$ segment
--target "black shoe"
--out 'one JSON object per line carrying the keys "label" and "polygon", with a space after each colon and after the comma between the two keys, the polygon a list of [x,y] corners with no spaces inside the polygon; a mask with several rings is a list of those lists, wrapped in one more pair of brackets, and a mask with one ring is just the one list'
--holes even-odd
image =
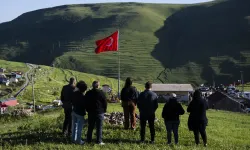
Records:
{"label": "black shoe", "polygon": [[142,144],[146,142],[144,140],[140,140],[139,143],[143,143]]}
{"label": "black shoe", "polygon": [[150,144],[154,144],[156,142],[154,141],[150,141]]}

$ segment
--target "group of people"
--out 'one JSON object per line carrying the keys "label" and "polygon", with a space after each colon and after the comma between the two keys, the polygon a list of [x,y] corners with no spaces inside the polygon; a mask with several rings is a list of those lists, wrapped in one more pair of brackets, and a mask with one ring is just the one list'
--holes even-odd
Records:
{"label": "group of people", "polygon": [[[92,89],[88,91],[84,94],[87,89],[87,85],[84,81],[80,81],[76,84],[75,78],[71,78],[69,84],[64,86],[61,93],[61,100],[63,105],[65,116],[63,127],[63,134],[65,134],[72,137],[72,142],[79,144],[85,144],[81,139],[82,128],[84,124],[86,112],[88,112],[88,121],[87,142],[92,142],[92,133],[95,126],[96,126],[96,142],[101,145],[104,145],[102,138],[102,130],[104,115],[107,109],[107,101],[104,92],[99,89],[100,82],[95,80],[92,84]],[[158,95],[152,91],[152,83],[148,81],[145,85],[145,90],[140,93],[137,91],[136,87],[132,86],[133,82],[131,78],[127,78],[124,87],[121,92],[121,97],[124,116],[124,129],[136,129],[136,106],[139,110],[140,114],[139,116],[140,120],[140,142],[145,142],[145,132],[146,124],[148,121],[151,137],[151,143],[155,143],[155,129],[154,125],[155,119],[155,113],[158,107]],[[208,145],[207,144],[206,128],[208,121],[206,115],[206,111],[208,108],[206,101],[203,99],[200,91],[196,90],[193,95],[193,97],[187,109],[190,113],[188,121],[188,127],[190,131],[193,131],[196,144],[199,145],[199,133],[202,137],[204,146]],[[176,94],[172,93],[170,99],[166,103],[162,111],[162,117],[164,120],[167,132],[167,143],[171,145],[171,134],[174,133],[175,144],[178,144],[178,130],[180,122],[179,116],[184,114],[185,112],[181,104],[177,100]]]}

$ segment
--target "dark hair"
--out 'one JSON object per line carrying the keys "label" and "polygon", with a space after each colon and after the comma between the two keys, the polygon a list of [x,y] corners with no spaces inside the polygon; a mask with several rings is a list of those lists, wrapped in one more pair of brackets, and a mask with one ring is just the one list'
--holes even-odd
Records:
{"label": "dark hair", "polygon": [[132,86],[132,82],[133,82],[131,78],[129,76],[126,80],[124,87],[127,88],[131,86]]}
{"label": "dark hair", "polygon": [[201,90],[195,90],[195,92],[193,94],[193,100],[196,100],[201,99],[202,95],[203,94],[199,91]]}
{"label": "dark hair", "polygon": [[152,88],[152,82],[148,81],[147,83],[146,81],[145,88],[148,89]]}
{"label": "dark hair", "polygon": [[83,81],[79,81],[76,86],[79,90],[81,92],[85,92],[87,89],[87,84]]}
{"label": "dark hair", "polygon": [[75,78],[71,77],[69,81],[69,84],[73,84],[75,80]]}
{"label": "dark hair", "polygon": [[94,81],[92,84],[93,89],[94,88],[98,88],[99,84],[99,81]]}

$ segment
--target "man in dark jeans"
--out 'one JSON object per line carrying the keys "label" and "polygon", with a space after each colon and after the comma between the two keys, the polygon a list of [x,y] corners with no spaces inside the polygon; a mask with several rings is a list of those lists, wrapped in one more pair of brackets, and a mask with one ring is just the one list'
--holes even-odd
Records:
{"label": "man in dark jeans", "polygon": [[72,109],[72,96],[75,88],[76,82],[74,78],[70,78],[69,84],[64,86],[63,87],[61,93],[61,100],[63,104],[62,106],[64,109],[65,117],[63,127],[63,131],[62,131],[64,135],[66,135],[70,136],[72,132],[71,133],[72,119],[72,115],[71,117]]}
{"label": "man in dark jeans", "polygon": [[104,144],[102,141],[102,129],[104,117],[104,113],[106,112],[107,106],[107,101],[104,92],[98,89],[100,85],[101,84],[97,81],[94,81],[92,84],[93,89],[87,92],[86,95],[86,109],[88,113],[88,127],[87,138],[87,142],[91,142],[92,140],[92,134],[95,124],[96,126],[96,131],[97,140],[96,142],[101,145],[105,145]]}
{"label": "man in dark jeans", "polygon": [[145,91],[141,93],[140,94],[139,96],[137,105],[139,109],[140,114],[140,118],[141,132],[140,130],[141,138],[141,142],[144,142],[145,140],[145,131],[146,123],[148,120],[151,136],[151,143],[154,143],[155,137],[155,131],[154,124],[155,116],[155,112],[158,107],[158,103],[157,101],[158,97],[157,94],[151,91],[152,87],[152,83],[151,82],[147,82],[145,85]]}

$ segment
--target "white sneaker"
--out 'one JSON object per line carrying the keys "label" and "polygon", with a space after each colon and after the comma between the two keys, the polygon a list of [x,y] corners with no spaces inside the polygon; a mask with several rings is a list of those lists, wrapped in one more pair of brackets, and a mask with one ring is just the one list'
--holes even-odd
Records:
{"label": "white sneaker", "polygon": [[105,143],[101,142],[102,143],[97,143],[100,145],[105,145]]}

